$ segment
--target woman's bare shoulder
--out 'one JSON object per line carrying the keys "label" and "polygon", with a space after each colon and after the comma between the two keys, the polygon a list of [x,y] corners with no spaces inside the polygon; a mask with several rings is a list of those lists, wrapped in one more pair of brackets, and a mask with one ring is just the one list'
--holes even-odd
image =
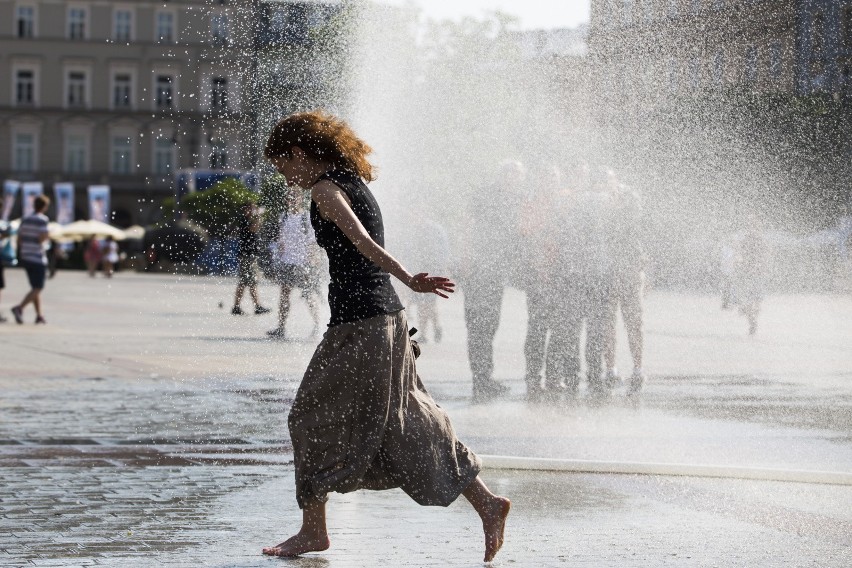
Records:
{"label": "woman's bare shoulder", "polygon": [[336,200],[339,195],[351,206],[350,200],[343,190],[338,185],[332,181],[327,179],[322,179],[312,186],[311,191],[311,196],[313,200],[319,204],[326,204]]}

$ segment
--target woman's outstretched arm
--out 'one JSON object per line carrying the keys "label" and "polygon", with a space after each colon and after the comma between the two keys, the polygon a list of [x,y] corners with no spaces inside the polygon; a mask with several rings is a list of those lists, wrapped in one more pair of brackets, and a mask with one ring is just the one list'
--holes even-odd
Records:
{"label": "woman's outstretched arm", "polygon": [[434,293],[446,299],[446,293],[454,292],[454,284],[448,278],[437,276],[430,276],[426,273],[411,274],[391,255],[373,240],[353,211],[344,193],[332,181],[322,180],[313,186],[311,194],[318,207],[320,214],[326,219],[332,221],[367,259],[398,279],[415,292]]}

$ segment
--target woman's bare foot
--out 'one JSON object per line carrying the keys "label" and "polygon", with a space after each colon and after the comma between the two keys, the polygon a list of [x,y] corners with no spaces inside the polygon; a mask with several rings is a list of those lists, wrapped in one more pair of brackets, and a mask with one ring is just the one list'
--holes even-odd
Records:
{"label": "woman's bare foot", "polygon": [[483,524],[483,528],[485,536],[485,551],[484,562],[490,562],[494,558],[502,546],[504,541],[504,535],[505,525],[511,506],[510,500],[502,497],[495,497],[480,514]]}
{"label": "woman's bare foot", "polygon": [[267,547],[262,550],[263,554],[272,556],[287,557],[292,557],[311,552],[317,552],[327,550],[330,546],[330,541],[327,533],[314,533],[302,530],[300,532],[283,542],[273,547]]}

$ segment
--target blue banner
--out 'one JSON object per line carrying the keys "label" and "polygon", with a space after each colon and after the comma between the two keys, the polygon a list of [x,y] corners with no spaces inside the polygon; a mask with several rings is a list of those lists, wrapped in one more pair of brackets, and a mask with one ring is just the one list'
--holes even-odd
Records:
{"label": "blue banner", "polygon": [[60,182],[54,184],[55,203],[56,205],[56,222],[61,225],[65,225],[74,221],[74,184],[69,182]]}
{"label": "blue banner", "polygon": [[3,188],[3,203],[2,212],[0,212],[0,220],[7,222],[10,220],[11,214],[15,204],[20,186],[20,182],[9,180],[5,180]]}

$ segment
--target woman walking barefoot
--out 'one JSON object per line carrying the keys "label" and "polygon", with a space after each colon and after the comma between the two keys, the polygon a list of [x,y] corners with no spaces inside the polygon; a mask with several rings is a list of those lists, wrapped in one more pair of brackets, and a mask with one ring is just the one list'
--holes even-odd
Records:
{"label": "woman walking barefoot", "polygon": [[373,169],[367,158],[372,149],[357,137],[346,123],[322,111],[294,114],[279,121],[267,140],[265,155],[290,184],[311,190],[311,221],[319,245],[326,250],[330,262],[329,306],[331,310],[330,324],[304,375],[288,419],[294,454],[297,502],[303,513],[303,525],[296,535],[275,546],[262,549],[265,555],[290,556],[329,549],[325,506],[329,492],[400,488],[419,504],[447,506],[462,494],[481,517],[485,538],[485,561],[492,560],[502,545],[505,522],[511,502],[490,492],[479,476],[480,459],[458,440],[448,417],[425,390],[417,374],[404,311],[390,281],[391,274],[415,292],[433,293],[446,299],[455,286],[448,278],[421,273],[412,275],[384,249],[383,220],[377,203],[365,183],[373,180]]}

